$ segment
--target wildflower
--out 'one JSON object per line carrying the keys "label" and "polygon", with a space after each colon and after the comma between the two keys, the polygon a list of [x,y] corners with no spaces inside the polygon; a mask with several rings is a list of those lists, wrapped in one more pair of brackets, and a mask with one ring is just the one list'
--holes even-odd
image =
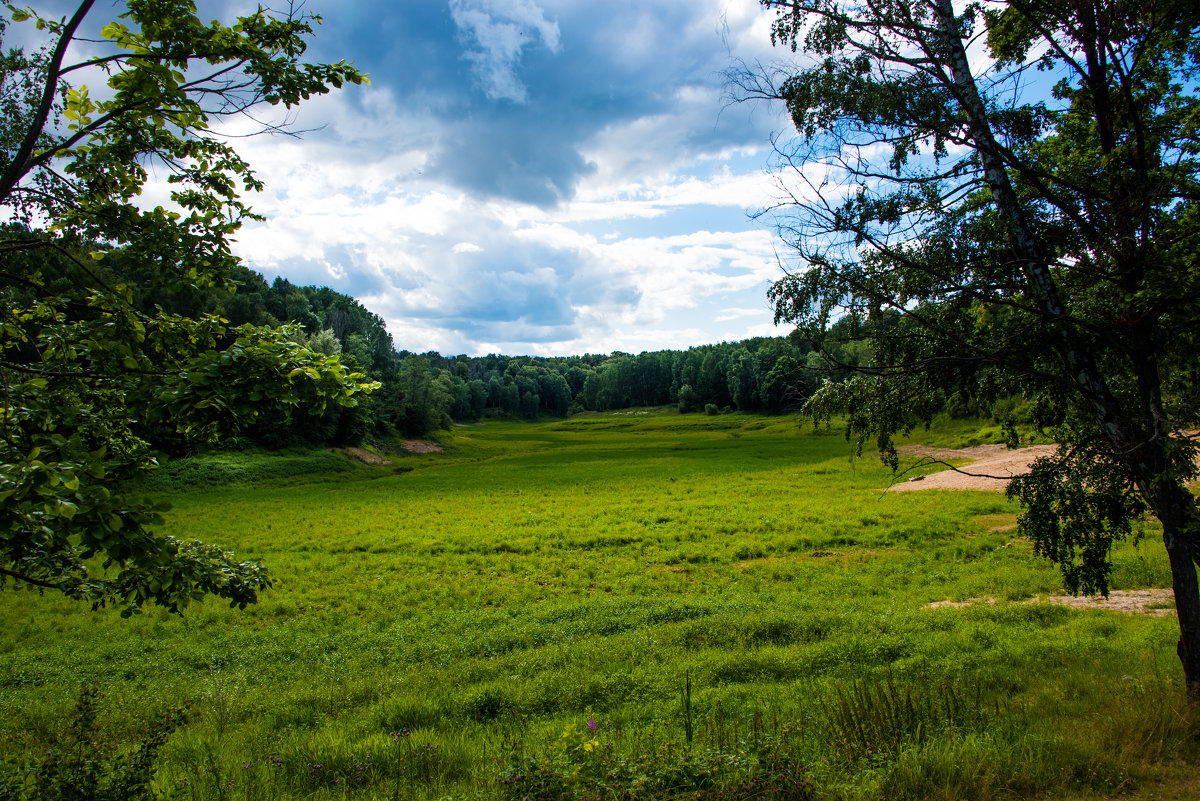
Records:
{"label": "wildflower", "polygon": [[588,731],[596,731],[598,727],[597,721],[593,719],[589,719],[587,725]]}

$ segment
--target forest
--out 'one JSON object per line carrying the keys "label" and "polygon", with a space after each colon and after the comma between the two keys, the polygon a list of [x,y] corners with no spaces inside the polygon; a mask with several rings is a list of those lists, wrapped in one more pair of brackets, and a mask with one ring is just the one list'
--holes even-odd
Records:
{"label": "forest", "polygon": [[241,266],[236,272],[236,293],[217,288],[173,287],[168,291],[139,287],[135,303],[147,310],[157,307],[182,316],[218,315],[232,325],[297,326],[295,337],[314,351],[338,358],[348,370],[361,372],[381,386],[355,407],[331,406],[318,413],[306,408],[265,414],[224,446],[284,447],[301,444],[343,446],[370,440],[380,442],[397,436],[420,437],[458,422],[492,418],[535,420],[583,411],[610,411],[637,407],[677,405],[680,412],[732,412],[778,414],[797,411],[824,380],[840,380],[867,357],[869,350],[862,342],[839,342],[840,328],[830,332],[824,354],[799,337],[761,337],[676,350],[553,357],[490,354],[479,356],[414,353],[394,342],[383,320],[355,299],[326,287],[296,286],[283,277],[268,283],[260,274]]}

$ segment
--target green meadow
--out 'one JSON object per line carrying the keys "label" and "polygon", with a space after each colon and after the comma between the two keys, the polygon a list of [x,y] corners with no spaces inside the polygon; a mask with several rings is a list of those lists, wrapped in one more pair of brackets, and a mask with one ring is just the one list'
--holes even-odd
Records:
{"label": "green meadow", "polygon": [[[884,492],[891,474],[873,458],[854,459],[840,431],[815,431],[797,418],[626,413],[535,424],[492,422],[445,431],[442,453],[393,456],[391,465],[361,466],[335,454],[215,457],[171,464],[153,489],[173,506],[164,515],[166,532],[217,544],[268,564],[279,585],[245,611],[197,603],[177,617],[153,609],[129,619],[53,597],[6,591],[0,610],[0,792],[32,781],[46,754],[82,749],[74,709],[84,684],[100,693],[90,748],[118,762],[169,709],[188,710],[157,753],[154,790],[178,799],[702,798],[989,799],[1193,798],[1200,790],[1199,722],[1184,700],[1174,618],[1070,608],[1033,600],[1062,592],[1060,578],[1011,528],[1018,509],[997,492]],[[1122,543],[1114,555],[1113,589],[1169,587],[1166,560],[1152,520],[1144,522],[1144,541]],[[934,430],[944,440],[965,437],[962,427]],[[973,604],[932,608],[931,602],[971,600]]]}

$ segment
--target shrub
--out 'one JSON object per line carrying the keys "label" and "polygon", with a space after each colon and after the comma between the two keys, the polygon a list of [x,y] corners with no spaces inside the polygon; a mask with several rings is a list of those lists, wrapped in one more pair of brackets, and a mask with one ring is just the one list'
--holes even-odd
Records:
{"label": "shrub", "polygon": [[167,461],[156,471],[148,476],[143,485],[147,491],[176,491],[200,489],[240,484],[245,485],[260,485],[269,481],[282,481],[303,477],[353,472],[356,467],[347,459],[329,451],[312,451],[293,455],[266,454],[249,452],[216,454]]}
{"label": "shrub", "polygon": [[1033,403],[1019,396],[1009,396],[996,401],[993,405],[991,411],[991,416],[996,422],[1028,425],[1033,422]]}
{"label": "shrub", "polygon": [[695,748],[675,743],[664,744],[647,752],[623,756],[615,752],[612,729],[589,719],[586,730],[573,725],[539,757],[515,748],[501,777],[501,797],[507,801],[564,801],[576,798],[613,799],[687,799],[691,801],[749,801],[753,799],[772,799],[776,801],[811,801],[816,795],[807,770],[775,742],[767,743],[763,736],[753,745],[742,743],[732,750],[717,748]]}
{"label": "shrub", "polygon": [[49,750],[40,763],[22,768],[0,764],[0,799],[7,801],[137,801],[154,797],[151,786],[157,755],[171,733],[189,717],[184,710],[172,710],[148,727],[141,741],[132,748],[118,751],[109,745],[110,737],[100,731],[97,722],[98,703],[101,695],[94,687],[84,686],[81,690],[63,744]]}

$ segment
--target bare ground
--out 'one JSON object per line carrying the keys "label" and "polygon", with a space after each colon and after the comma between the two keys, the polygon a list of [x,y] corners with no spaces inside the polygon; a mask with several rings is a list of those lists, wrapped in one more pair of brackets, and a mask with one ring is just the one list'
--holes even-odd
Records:
{"label": "bare ground", "polygon": [[439,452],[443,450],[443,446],[437,443],[421,441],[422,440],[404,440],[399,444],[406,450],[412,453],[424,453]]}
{"label": "bare ground", "polygon": [[[1126,613],[1139,613],[1154,616],[1175,616],[1175,609],[1170,607],[1174,599],[1173,591],[1169,589],[1144,589],[1142,590],[1112,590],[1107,599],[1102,596],[1039,596],[1021,603],[1047,603],[1085,609],[1096,609]],[[998,600],[992,597],[986,598],[973,598],[962,601],[943,600],[931,603],[930,608],[962,607],[980,603],[997,604]]]}
{"label": "bare ground", "polygon": [[[330,450],[350,456],[366,464],[381,465],[393,464],[391,460],[363,448],[357,447],[349,447],[347,448],[331,448]],[[435,442],[429,442],[418,440],[404,440],[399,443],[401,448],[411,453],[423,454],[443,451],[443,446]]]}
{"label": "bare ground", "polygon": [[357,459],[367,464],[380,464],[384,465],[391,464],[391,461],[377,454],[363,448],[355,447],[348,447],[350,448],[332,449],[337,452],[345,454]]}
{"label": "bare ground", "polygon": [[930,462],[969,461],[969,465],[922,477],[917,476],[889,487],[889,491],[906,491],[939,489],[1004,491],[1011,477],[1028,472],[1029,466],[1036,458],[1054,454],[1056,445],[1038,445],[1013,450],[1002,444],[988,444],[960,449],[934,448],[921,445],[902,446],[898,450],[903,456],[924,458]]}

